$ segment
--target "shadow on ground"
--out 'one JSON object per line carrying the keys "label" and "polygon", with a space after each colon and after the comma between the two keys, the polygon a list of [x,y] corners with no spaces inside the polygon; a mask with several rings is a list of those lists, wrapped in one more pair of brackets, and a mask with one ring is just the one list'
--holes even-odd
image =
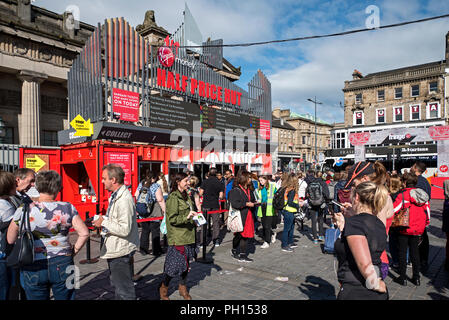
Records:
{"label": "shadow on ground", "polygon": [[313,276],[307,276],[304,283],[303,282],[298,288],[302,293],[308,296],[310,300],[336,300],[335,288],[332,284],[325,280],[319,277]]}

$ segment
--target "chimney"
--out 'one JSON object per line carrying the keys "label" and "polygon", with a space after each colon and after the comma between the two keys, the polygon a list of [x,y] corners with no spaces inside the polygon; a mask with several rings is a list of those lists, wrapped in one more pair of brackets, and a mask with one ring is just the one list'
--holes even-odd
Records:
{"label": "chimney", "polygon": [[357,80],[363,78],[363,75],[356,69],[354,69],[354,71],[352,75],[353,76],[353,80]]}
{"label": "chimney", "polygon": [[31,0],[18,0],[17,5],[17,15],[21,21],[31,22]]}

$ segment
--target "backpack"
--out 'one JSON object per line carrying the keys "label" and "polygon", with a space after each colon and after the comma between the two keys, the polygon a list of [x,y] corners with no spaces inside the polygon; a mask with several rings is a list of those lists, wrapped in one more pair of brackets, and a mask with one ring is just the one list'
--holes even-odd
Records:
{"label": "backpack", "polygon": [[334,199],[335,189],[335,187],[337,183],[336,181],[331,181],[328,185],[329,192],[330,196],[330,199]]}
{"label": "backpack", "polygon": [[307,190],[307,195],[309,202],[312,206],[321,206],[325,201],[323,193],[323,188],[319,181],[313,181],[308,185]]}
{"label": "backpack", "polygon": [[136,204],[136,210],[140,217],[145,218],[149,217],[150,213],[151,215],[153,204],[154,206],[154,201],[151,201],[151,203],[149,203],[149,189],[144,187],[143,186],[139,194]]}
{"label": "backpack", "polygon": [[346,203],[351,203],[351,198],[350,200],[351,193],[351,189],[341,189],[339,190],[338,191],[338,202],[343,203],[348,202]]}
{"label": "backpack", "polygon": [[284,197],[285,189],[286,188],[281,188],[275,192],[273,199],[273,208],[276,210],[283,210],[286,205]]}

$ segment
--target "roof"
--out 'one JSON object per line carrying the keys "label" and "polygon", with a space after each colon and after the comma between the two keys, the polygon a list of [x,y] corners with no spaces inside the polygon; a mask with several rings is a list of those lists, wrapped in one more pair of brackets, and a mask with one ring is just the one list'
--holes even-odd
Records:
{"label": "roof", "polygon": [[289,124],[285,121],[284,121],[282,125],[281,120],[281,119],[274,116],[272,118],[272,127],[285,129],[290,130],[295,130],[295,128]]}
{"label": "roof", "polygon": [[[315,121],[315,117],[312,115],[308,113],[303,114],[299,114],[295,112],[291,112],[290,114],[290,118],[298,118],[315,122]],[[317,117],[317,121],[316,122],[322,124],[327,125],[331,125],[331,124]]]}

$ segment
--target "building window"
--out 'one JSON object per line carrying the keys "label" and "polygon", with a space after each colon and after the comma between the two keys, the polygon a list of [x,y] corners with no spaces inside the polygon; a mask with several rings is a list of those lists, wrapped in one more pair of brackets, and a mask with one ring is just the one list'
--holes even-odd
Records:
{"label": "building window", "polygon": [[432,82],[430,82],[429,85],[429,93],[437,93],[438,91],[438,82],[436,81]]}
{"label": "building window", "polygon": [[346,144],[345,133],[343,132],[341,133],[336,133],[335,146],[338,149],[342,148],[346,148]]}
{"label": "building window", "polygon": [[385,112],[386,112],[385,108],[381,109],[377,109],[376,112],[376,122],[377,124],[381,124],[386,122],[385,117]]}
{"label": "building window", "polygon": [[4,128],[5,134],[6,135],[2,138],[0,138],[0,142],[4,141],[2,142],[5,144],[14,144],[14,128],[12,127],[6,127]]}
{"label": "building window", "polygon": [[57,131],[45,131],[45,129],[42,133],[42,145],[45,146],[58,146]]}
{"label": "building window", "polygon": [[420,106],[419,104],[417,105],[411,105],[410,108],[410,120],[420,120]]}
{"label": "building window", "polygon": [[419,96],[419,85],[412,85],[411,88],[411,97],[414,97]]}
{"label": "building window", "polygon": [[440,118],[440,104],[437,102],[432,102],[427,105],[427,109],[426,116],[427,114],[427,119],[431,119]]}
{"label": "building window", "polygon": [[402,87],[398,87],[400,88],[395,88],[395,99],[401,99],[402,97]]}
{"label": "building window", "polygon": [[362,94],[360,93],[358,94],[356,94],[355,103],[357,104],[361,104],[362,102]]}
{"label": "building window", "polygon": [[364,123],[364,115],[363,111],[355,111],[353,115],[353,124],[356,125],[363,125]]}
{"label": "building window", "polygon": [[380,101],[384,101],[385,99],[385,90],[378,90],[377,93],[377,100]]}
{"label": "building window", "polygon": [[403,121],[403,108],[402,106],[400,107],[395,107],[393,108],[394,116],[394,122],[398,122]]}
{"label": "building window", "polygon": [[306,136],[302,136],[302,144],[306,144]]}

